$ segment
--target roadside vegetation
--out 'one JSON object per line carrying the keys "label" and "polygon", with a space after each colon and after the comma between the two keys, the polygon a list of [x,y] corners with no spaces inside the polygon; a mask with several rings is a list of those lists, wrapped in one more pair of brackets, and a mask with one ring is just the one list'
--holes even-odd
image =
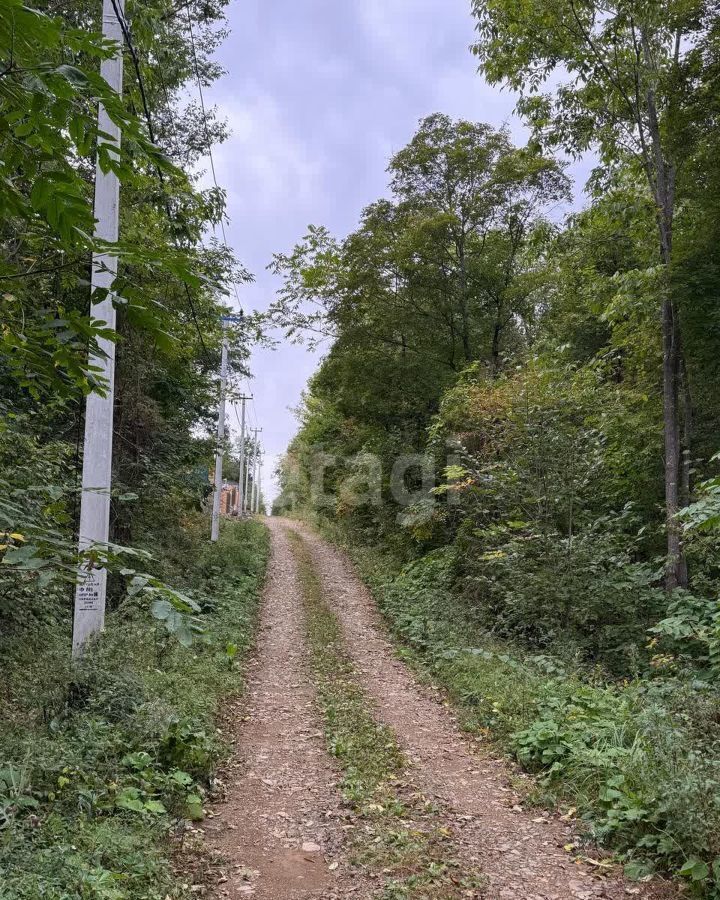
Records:
{"label": "roadside vegetation", "polygon": [[[718,66],[718,12],[712,4],[565,3],[494,0],[473,5],[479,35],[474,49],[487,80],[513,87],[532,136],[526,146],[514,147],[506,131],[436,113],[422,120],[411,142],[389,160],[389,195],[365,208],[353,233],[339,238],[317,225],[274,265],[285,282],[271,315],[290,335],[327,340],[330,347],[299,408],[299,430],[279,470],[284,490],[275,509],[319,522],[354,552],[403,646],[446,687],[471,729],[484,732],[538,777],[537,800],[569,804],[638,877],[654,871],[678,873],[696,896],[720,897],[720,607],[720,518],[717,296],[720,288],[714,243],[720,230],[715,94]],[[592,150],[596,162],[581,202],[564,157]]]}
{"label": "roadside vegetation", "polygon": [[208,520],[200,515],[185,525],[183,547],[166,548],[166,575],[174,568],[175,581],[198,605],[198,633],[190,646],[183,646],[162,621],[152,618],[147,600],[128,600],[110,614],[106,633],[75,666],[70,664],[71,605],[66,594],[36,597],[25,609],[25,620],[0,636],[0,664],[4,673],[0,711],[0,897],[16,900],[91,898],[95,900],[148,900],[194,896],[192,878],[174,875],[173,858],[181,856],[184,834],[190,822],[203,819],[203,807],[216,764],[225,747],[216,723],[221,701],[242,690],[241,664],[251,642],[268,549],[267,531],[258,523],[226,524],[217,547],[202,541]]}
{"label": "roadside vegetation", "polygon": [[[226,528],[219,546],[210,547],[206,505],[214,448],[222,326],[231,285],[250,278],[227,247],[207,235],[224,219],[225,193],[200,186],[207,153],[227,132],[214,110],[195,101],[198,78],[207,88],[221,73],[212,56],[224,34],[225,0],[193,0],[178,7],[168,0],[128,1],[123,32],[125,72],[123,96],[116,96],[100,76],[100,62],[118,51],[102,39],[102,2],[86,0],[65,4],[7,0],[0,11],[0,209],[0,832],[0,896],[5,900],[155,900],[196,895],[173,874],[172,860],[190,820],[199,819],[222,742],[214,718],[222,698],[241,689],[240,662],[250,639],[266,552],[266,534],[255,524]],[[79,556],[77,547],[85,397],[108,387],[89,360],[103,337],[116,342],[110,543]],[[96,157],[120,179],[120,241],[112,247],[120,265],[113,289],[118,325],[112,333],[93,314],[90,283],[91,255],[109,250],[94,234],[93,200]],[[73,595],[79,564],[88,559],[109,569],[107,631],[75,666],[70,663]],[[228,331],[233,372],[245,374],[249,346],[243,322]],[[99,103],[123,132],[118,158],[109,152],[97,124]]]}
{"label": "roadside vegetation", "polygon": [[[537,776],[525,801],[542,806],[560,806],[563,813],[586,823],[587,836],[616,851],[629,876],[640,879],[658,871],[679,872],[700,895],[713,872],[706,860],[717,856],[718,811],[715,788],[720,772],[718,756],[718,705],[712,689],[694,676],[612,679],[601,668],[584,666],[579,658],[527,651],[518,643],[502,642],[485,629],[454,588],[452,552],[439,551],[400,570],[393,561],[367,548],[348,547],[400,644],[402,658],[445,689],[468,732],[494,744]],[[578,857],[588,855],[587,847],[577,846]]]}

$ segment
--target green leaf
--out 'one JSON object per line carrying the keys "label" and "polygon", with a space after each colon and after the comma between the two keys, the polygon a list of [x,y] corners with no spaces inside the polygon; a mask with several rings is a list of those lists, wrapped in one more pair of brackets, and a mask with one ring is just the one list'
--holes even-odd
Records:
{"label": "green leaf", "polygon": [[32,544],[27,544],[17,547],[9,547],[4,556],[2,561],[4,565],[8,565],[17,566],[28,563],[39,551],[38,547]]}
{"label": "green leaf", "polygon": [[183,786],[191,786],[194,782],[193,777],[188,773],[181,770],[174,770],[171,774],[172,780],[179,784]]}
{"label": "green leaf", "polygon": [[193,821],[200,821],[204,816],[204,812],[202,802],[202,798],[196,794],[191,794],[186,797],[185,805],[186,817]]}
{"label": "green leaf", "polygon": [[694,882],[704,882],[708,877],[710,870],[708,865],[697,857],[690,857],[684,864],[679,871],[680,875]]}
{"label": "green leaf", "polygon": [[118,808],[141,813],[144,811],[145,807],[143,800],[141,798],[140,792],[137,788],[129,787],[125,787],[116,797],[115,804]]}
{"label": "green leaf", "polygon": [[194,636],[193,632],[187,624],[183,623],[175,631],[175,636],[182,646],[187,648],[191,647],[194,641]]}
{"label": "green leaf", "polygon": [[640,881],[653,874],[655,870],[652,864],[645,860],[633,860],[624,865],[624,873],[627,878],[632,881]]}
{"label": "green leaf", "polygon": [[144,803],[144,807],[145,811],[155,814],[165,814],[167,811],[164,805],[160,801],[154,800],[149,800]]}
{"label": "green leaf", "polygon": [[142,591],[147,585],[150,580],[150,576],[140,575],[136,575],[132,579],[127,591],[128,597],[133,597]]}
{"label": "green leaf", "polygon": [[128,754],[122,759],[122,765],[133,769],[140,770],[148,768],[152,766],[152,758],[146,751],[139,751],[139,752]]}
{"label": "green leaf", "polygon": [[54,72],[64,78],[75,87],[86,89],[89,85],[89,81],[87,75],[79,68],[67,64],[63,64],[55,68]]}
{"label": "green leaf", "polygon": [[172,606],[167,599],[159,599],[154,601],[151,607],[151,614],[157,619],[161,621],[167,621],[174,611]]}

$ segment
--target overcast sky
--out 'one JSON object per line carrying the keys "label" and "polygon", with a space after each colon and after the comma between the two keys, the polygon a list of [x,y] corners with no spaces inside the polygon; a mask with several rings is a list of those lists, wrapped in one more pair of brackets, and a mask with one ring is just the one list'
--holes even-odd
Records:
{"label": "overcast sky", "polygon": [[[214,154],[219,183],[228,190],[229,240],[241,262],[256,276],[256,283],[239,291],[245,309],[266,308],[278,285],[266,268],[275,252],[289,250],[304,234],[308,224],[323,224],[340,237],[353,229],[364,206],[386,193],[388,159],[411,139],[419,119],[436,111],[497,126],[508,123],[517,142],[523,142],[523,128],[513,116],[514,97],[485,84],[477,72],[477,62],[468,49],[475,35],[469,0],[233,0],[228,11],[231,34],[218,55],[228,74],[205,97],[228,121],[233,135]],[[272,498],[276,492],[271,473],[297,428],[291,409],[298,404],[302,390],[319,359],[302,348],[285,345],[274,351],[257,351],[252,359],[255,412],[267,452],[264,480],[265,493]],[[230,422],[236,434],[240,431],[231,413]]]}

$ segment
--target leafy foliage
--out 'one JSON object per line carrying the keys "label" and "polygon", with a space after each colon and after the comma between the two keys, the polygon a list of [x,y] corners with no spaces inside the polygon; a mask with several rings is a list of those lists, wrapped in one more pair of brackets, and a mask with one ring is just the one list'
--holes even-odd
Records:
{"label": "leafy foliage", "polygon": [[181,890],[168,864],[168,835],[182,829],[184,820],[201,819],[211,773],[222,747],[214,723],[219,700],[242,686],[238,668],[227,666],[226,648],[232,638],[239,658],[249,648],[267,553],[267,535],[260,525],[228,525],[218,547],[200,544],[199,533],[206,527],[203,516],[187,527],[198,550],[192,558],[188,552],[176,576],[186,578],[197,599],[204,636],[189,649],[168,637],[162,628],[148,629],[148,601],[138,596],[111,615],[105,637],[84,657],[81,669],[70,668],[66,657],[70,625],[67,602],[51,616],[45,608],[24,635],[2,633],[0,657],[6,677],[0,697],[0,862],[4,875],[3,887],[12,898],[48,897],[59,900],[70,892],[95,898],[143,898]]}
{"label": "leafy foliage", "polygon": [[[266,552],[264,534],[253,526],[226,533],[220,551],[206,548],[203,512],[214,446],[209,426],[216,413],[222,313],[228,283],[250,279],[230,250],[205,234],[224,217],[224,192],[199,188],[202,158],[227,132],[215,112],[188,101],[188,86],[198,75],[207,86],[221,73],[211,56],[224,34],[224,0],[192,0],[177,7],[166,0],[126,3],[127,29],[121,49],[101,38],[101,3],[89,0],[66,4],[9,0],[0,7],[0,627],[0,842],[1,896],[19,899],[89,897],[102,900],[189,894],[171,873],[169,839],[187,819],[200,819],[211,771],[220,749],[213,717],[220,698],[240,685],[237,669],[251,635],[256,597]],[[107,388],[90,361],[102,337],[116,344],[111,541],[78,555],[77,542],[84,397]],[[70,666],[72,591],[81,562],[109,570],[108,631],[75,669]],[[94,237],[93,184],[96,161],[120,180],[120,240],[111,246]],[[105,291],[89,296],[92,258],[97,253],[113,253],[120,263],[112,289],[118,325],[112,332],[93,314]],[[124,93],[116,95],[100,75],[101,62],[119,52],[125,55]],[[245,371],[251,325],[248,321],[230,333],[234,369]],[[114,148],[97,124],[100,104],[122,131],[121,148]]]}
{"label": "leafy foliage", "polygon": [[583,817],[592,836],[619,852],[630,876],[640,877],[664,867],[676,871],[693,882],[694,888],[711,896],[720,848],[716,839],[720,808],[717,803],[717,694],[707,682],[657,669],[654,676],[608,683],[573,660],[529,652],[520,645],[497,641],[477,620],[474,609],[452,590],[459,563],[450,549],[440,550],[402,569],[396,560],[368,549],[350,548],[392,628],[404,644],[403,657],[439,681],[461,713],[466,729],[492,739],[539,777],[530,802],[560,804],[568,818]]}
{"label": "leafy foliage", "polygon": [[[474,4],[479,36],[475,50],[488,80],[513,86],[533,135],[527,148],[517,148],[487,125],[430,116],[389,164],[391,195],[364,210],[357,229],[341,242],[319,227],[275,266],[286,282],[272,317],[294,335],[319,328],[330,347],[299,409],[299,430],[278,470],[283,490],[275,509],[311,517],[361,555],[372,551],[399,575],[379,579],[378,598],[404,645],[445,684],[473,727],[488,731],[540,778],[539,799],[570,801],[588,819],[596,836],[621,852],[638,878],[654,867],[679,872],[699,897],[718,895],[717,801],[718,615],[718,397],[717,266],[710,261],[720,230],[717,143],[712,137],[717,105],[710,98],[717,71],[717,9],[710,3],[493,2]],[[598,153],[584,208],[564,218],[547,207],[566,197],[562,167],[546,154],[591,150]],[[393,473],[399,458],[420,453],[397,492]]]}

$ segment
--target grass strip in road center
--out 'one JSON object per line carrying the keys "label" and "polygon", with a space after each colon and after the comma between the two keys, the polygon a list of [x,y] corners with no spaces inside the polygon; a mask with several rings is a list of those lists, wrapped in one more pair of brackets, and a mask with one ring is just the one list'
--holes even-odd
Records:
{"label": "grass strip in road center", "polygon": [[476,872],[465,872],[457,857],[452,825],[440,807],[431,803],[412,786],[407,771],[408,765],[391,730],[374,719],[369,700],[359,684],[355,670],[344,648],[339,621],[325,601],[321,584],[307,545],[296,532],[290,532],[291,543],[298,566],[306,613],[310,661],[323,718],[326,743],[342,769],[341,787],[344,798],[357,817],[357,824],[353,834],[351,862],[364,870],[369,877],[379,879],[377,896],[385,900],[449,900],[482,896],[482,881]]}

